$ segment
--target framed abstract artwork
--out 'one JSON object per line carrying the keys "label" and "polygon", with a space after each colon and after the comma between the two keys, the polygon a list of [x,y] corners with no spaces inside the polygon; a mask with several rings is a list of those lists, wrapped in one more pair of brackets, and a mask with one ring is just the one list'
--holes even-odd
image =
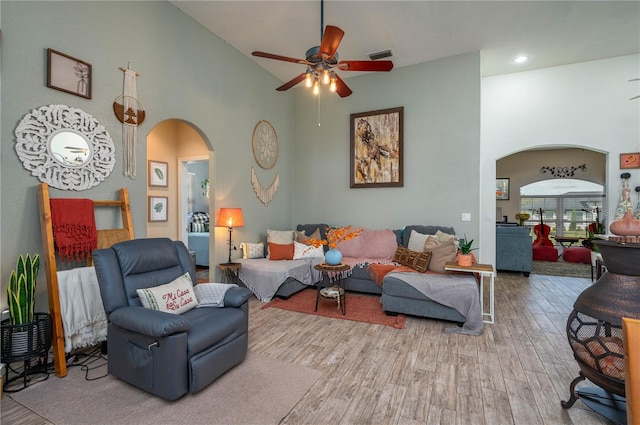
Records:
{"label": "framed abstract artwork", "polygon": [[148,160],[148,182],[149,186],[158,187],[168,187],[168,163],[166,162]]}
{"label": "framed abstract artwork", "polygon": [[633,153],[624,153],[620,154],[620,169],[631,169],[640,168],[640,152],[635,152]]}
{"label": "framed abstract artwork", "polygon": [[52,49],[47,49],[47,87],[85,98],[91,99],[92,89],[92,66],[88,63]]}
{"label": "framed abstract artwork", "polygon": [[403,107],[387,109],[358,113],[350,115],[350,188],[389,187],[403,187]]}
{"label": "framed abstract artwork", "polygon": [[509,200],[510,180],[509,178],[496,178],[496,200]]}
{"label": "framed abstract artwork", "polygon": [[149,208],[149,222],[168,221],[168,216],[167,212],[168,204],[168,197],[158,196],[148,196]]}

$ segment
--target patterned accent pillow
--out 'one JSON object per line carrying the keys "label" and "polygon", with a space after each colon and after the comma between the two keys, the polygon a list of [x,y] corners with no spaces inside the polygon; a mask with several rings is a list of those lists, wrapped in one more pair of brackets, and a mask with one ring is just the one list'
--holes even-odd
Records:
{"label": "patterned accent pillow", "polygon": [[199,233],[206,232],[208,231],[207,226],[208,228],[208,223],[198,223],[194,222],[192,223],[191,224],[191,232],[195,233]]}
{"label": "patterned accent pillow", "polygon": [[169,283],[155,287],[139,289],[136,291],[139,297],[143,307],[175,314],[180,314],[196,307],[198,303],[189,273],[188,272]]}
{"label": "patterned accent pillow", "polygon": [[197,212],[192,214],[191,222],[195,223],[208,223],[210,220],[209,213],[199,212]]}
{"label": "patterned accent pillow", "polygon": [[289,244],[284,245],[273,243],[268,243],[269,251],[270,251],[269,258],[271,260],[292,260],[294,255],[294,246],[293,241]]}
{"label": "patterned accent pillow", "polygon": [[322,246],[316,247],[294,241],[294,254],[293,259],[312,258],[324,258],[324,251]]}
{"label": "patterned accent pillow", "polygon": [[428,269],[432,254],[431,252],[420,252],[411,250],[399,245],[394,256],[394,261],[401,264],[412,268],[421,273],[425,273]]}
{"label": "patterned accent pillow", "polygon": [[242,258],[249,259],[264,258],[264,242],[258,243],[242,243],[240,244],[242,252]]}

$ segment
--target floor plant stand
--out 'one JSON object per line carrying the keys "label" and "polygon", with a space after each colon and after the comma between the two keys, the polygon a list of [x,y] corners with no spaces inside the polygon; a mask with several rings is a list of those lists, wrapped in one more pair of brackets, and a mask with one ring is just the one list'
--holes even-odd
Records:
{"label": "floor plant stand", "polygon": [[[3,388],[5,392],[15,392],[28,387],[28,376],[37,373],[46,373],[48,351],[52,344],[52,316],[47,313],[35,313],[33,322],[22,325],[11,325],[9,320],[2,321],[0,326],[1,362],[6,364]],[[12,378],[8,378],[12,363],[23,362],[23,371]],[[21,387],[10,389],[9,384],[21,378],[23,382]],[[34,368],[32,364],[34,359],[39,359],[37,364]]]}

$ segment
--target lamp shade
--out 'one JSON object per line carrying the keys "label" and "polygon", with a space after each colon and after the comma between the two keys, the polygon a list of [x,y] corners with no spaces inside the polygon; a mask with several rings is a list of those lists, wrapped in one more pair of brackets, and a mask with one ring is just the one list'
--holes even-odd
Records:
{"label": "lamp shade", "polygon": [[216,226],[221,227],[241,227],[245,224],[243,223],[242,208],[221,208],[219,214],[218,220]]}

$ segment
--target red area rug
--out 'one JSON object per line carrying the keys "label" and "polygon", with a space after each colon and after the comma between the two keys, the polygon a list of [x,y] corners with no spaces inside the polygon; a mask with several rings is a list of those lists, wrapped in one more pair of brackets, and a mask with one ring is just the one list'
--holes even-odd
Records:
{"label": "red area rug", "polygon": [[316,296],[316,289],[305,289],[290,297],[288,300],[276,299],[264,305],[262,308],[267,308],[272,307],[309,314],[338,319],[385,325],[400,329],[405,328],[406,316],[401,314],[394,316],[387,316],[383,310],[381,305],[379,296],[373,296],[359,295],[351,293],[346,293],[346,314],[342,315],[340,311],[337,307],[337,303],[328,300],[320,299],[318,303],[318,311],[314,312]]}

